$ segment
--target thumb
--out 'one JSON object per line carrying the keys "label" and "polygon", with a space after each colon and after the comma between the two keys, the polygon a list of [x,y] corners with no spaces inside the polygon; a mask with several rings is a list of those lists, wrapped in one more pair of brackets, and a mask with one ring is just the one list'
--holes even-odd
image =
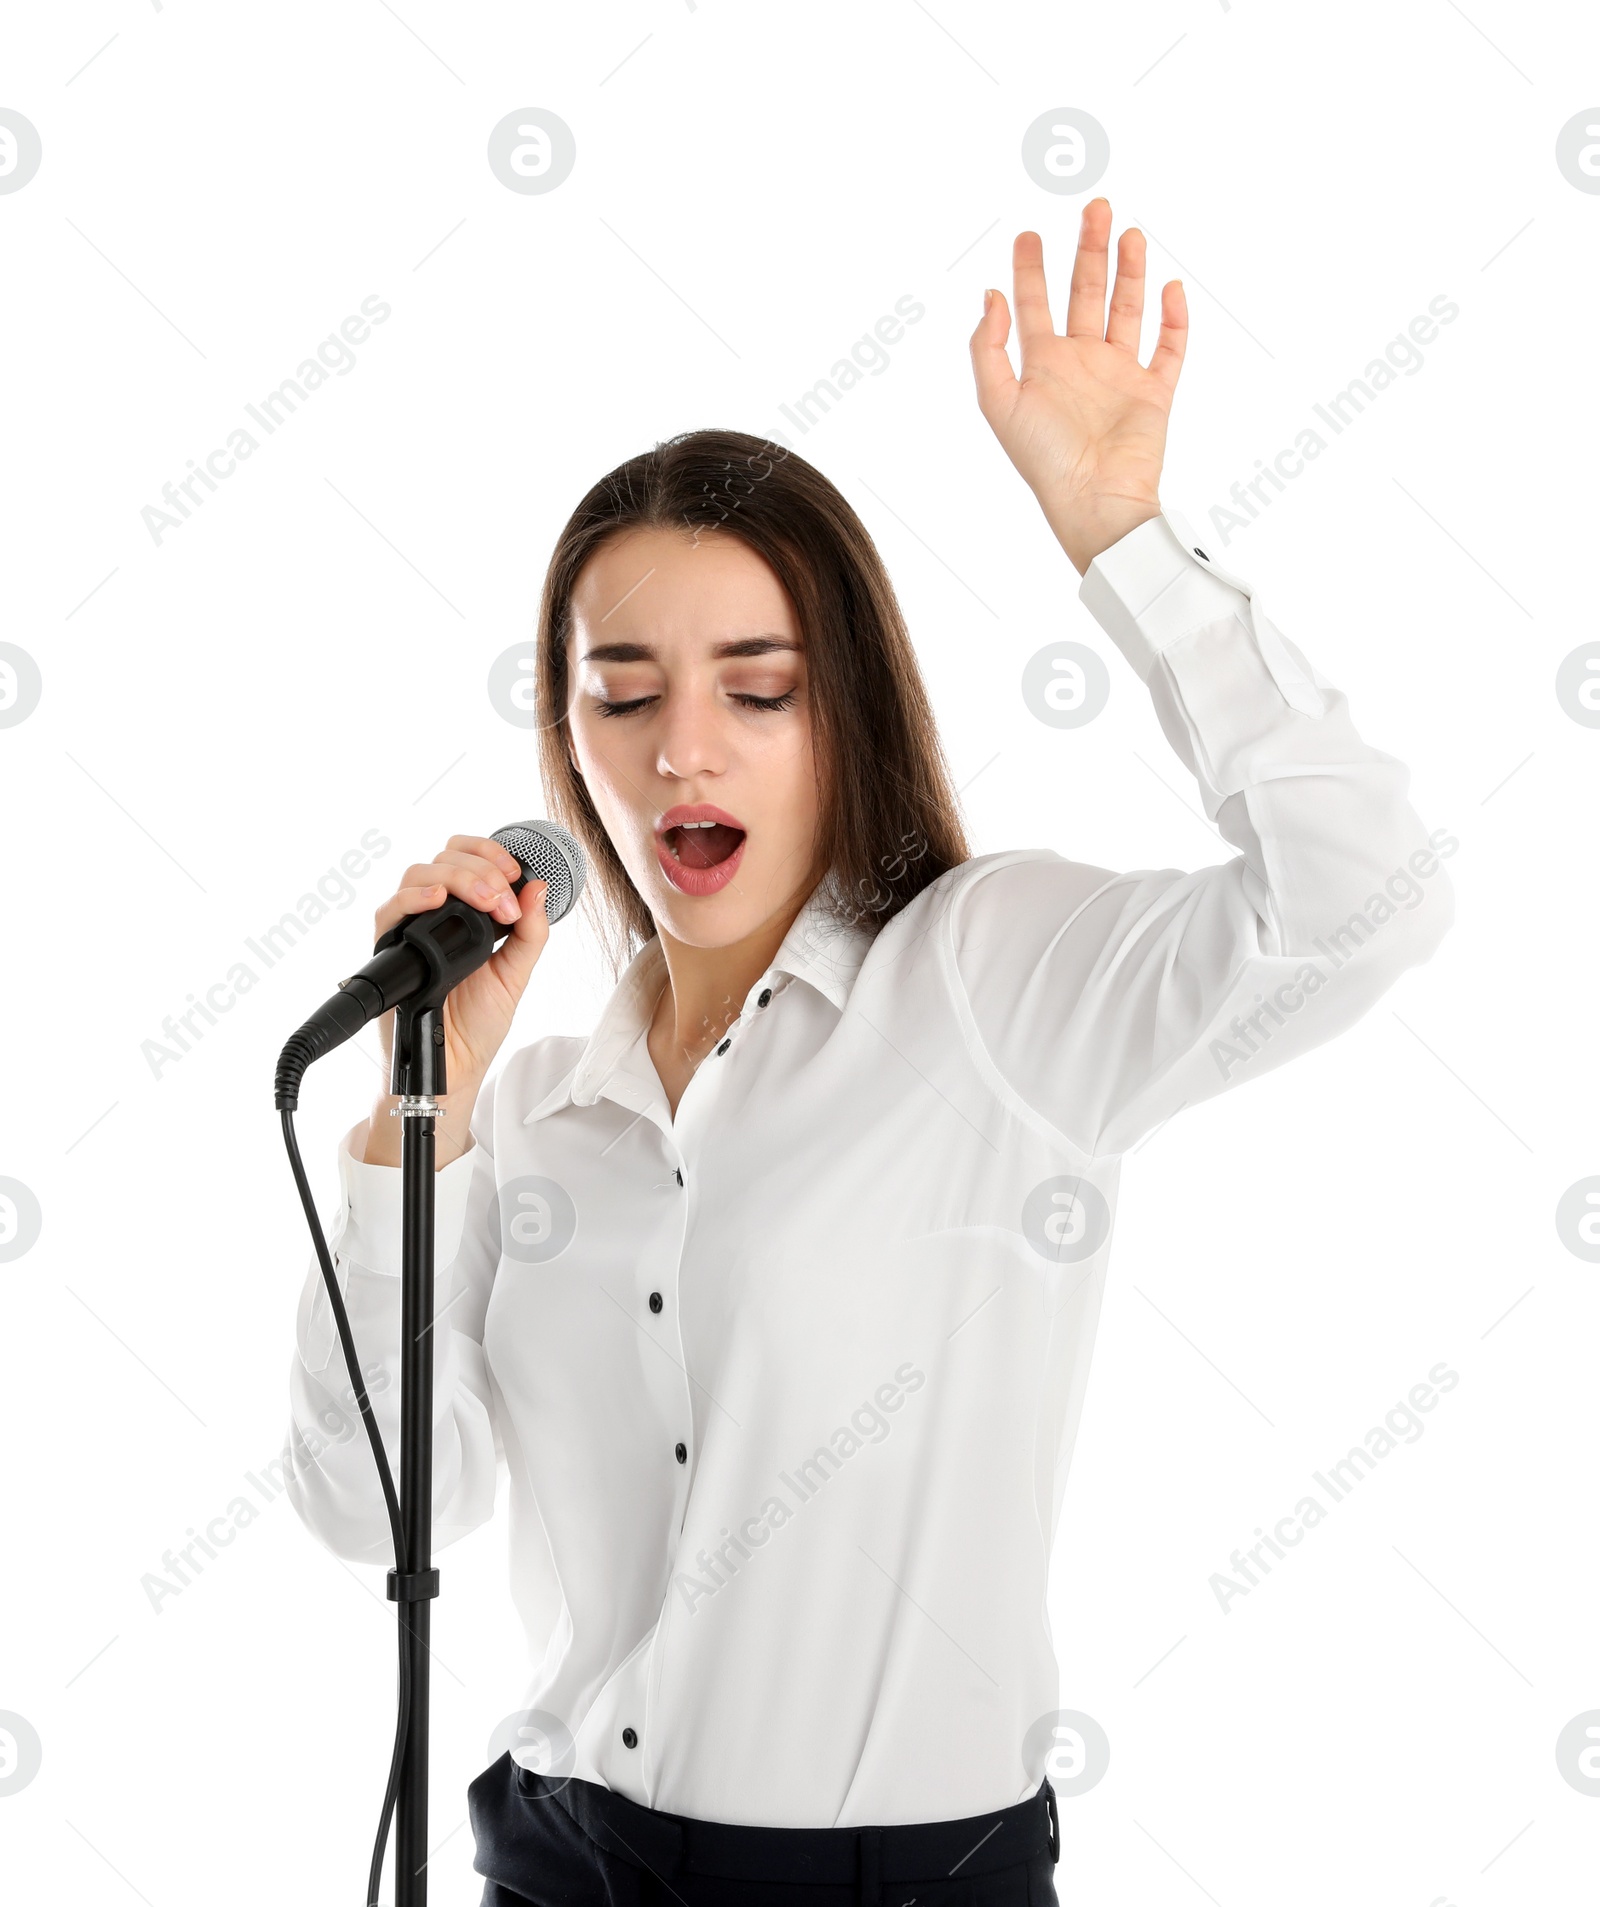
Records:
{"label": "thumb", "polygon": [[1010,330],[1010,314],[1004,295],[996,289],[986,292],[986,309],[970,340],[971,357],[980,411],[991,420],[1004,412],[1019,387],[1005,347]]}
{"label": "thumb", "polygon": [[540,879],[527,882],[518,896],[522,911],[512,930],[490,959],[506,986],[519,995],[548,939],[550,928],[545,906],[547,883]]}

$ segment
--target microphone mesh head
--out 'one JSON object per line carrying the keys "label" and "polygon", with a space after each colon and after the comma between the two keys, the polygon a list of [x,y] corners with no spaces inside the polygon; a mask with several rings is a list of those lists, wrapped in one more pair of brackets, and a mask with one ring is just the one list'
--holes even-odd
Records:
{"label": "microphone mesh head", "polygon": [[571,911],[583,888],[587,864],[580,844],[567,829],[546,819],[538,818],[500,828],[492,838],[507,849],[520,863],[528,880],[539,879],[548,883],[545,904],[547,918],[552,925]]}

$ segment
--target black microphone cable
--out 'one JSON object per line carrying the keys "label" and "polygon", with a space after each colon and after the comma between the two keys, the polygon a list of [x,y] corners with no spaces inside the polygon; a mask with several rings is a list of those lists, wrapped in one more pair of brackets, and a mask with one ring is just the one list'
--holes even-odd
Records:
{"label": "black microphone cable", "polygon": [[[283,1107],[280,1116],[290,1164],[311,1233],[347,1365],[378,1470],[389,1520],[396,1568],[404,1551],[398,1498],[391,1470],[370,1403],[333,1264],[297,1143],[293,1107]],[[390,1768],[367,1884],[366,1907],[380,1907],[379,1892],[386,1844],[397,1794],[410,1721],[411,1694],[408,1652],[405,1645],[406,1603],[396,1602],[399,1629],[398,1713]]]}
{"label": "black microphone cable", "polygon": [[[290,1166],[308,1224],[351,1381],[379,1475],[391,1531],[395,1577],[405,1553],[400,1506],[393,1475],[370,1402],[331,1255],[301,1157],[294,1124],[300,1086],[307,1067],[397,1001],[363,977],[381,966],[376,957],[362,975],[354,976],[285,1043],[275,1077],[275,1096]],[[379,939],[378,949],[420,947],[416,976],[394,981],[392,959],[382,967],[381,978],[420,992],[424,977],[456,983],[481,962],[510,928],[452,898],[426,915],[410,916]],[[546,881],[545,912],[552,925],[574,907],[587,871],[581,847],[565,829],[542,819],[504,827],[492,837],[516,856],[524,871],[513,892],[534,878]],[[381,1907],[379,1896],[385,1851],[408,1740],[412,1702],[405,1599],[396,1599],[399,1672],[397,1720],[389,1773],[367,1882],[366,1907]]]}

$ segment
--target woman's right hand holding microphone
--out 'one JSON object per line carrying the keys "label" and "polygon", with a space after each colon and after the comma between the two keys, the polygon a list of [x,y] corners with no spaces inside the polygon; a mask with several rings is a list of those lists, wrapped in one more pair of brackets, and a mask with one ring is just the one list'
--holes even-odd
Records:
{"label": "woman's right hand holding microphone", "polygon": [[[398,891],[376,911],[375,939],[406,917],[437,909],[451,894],[512,928],[491,957],[449,993],[443,1006],[446,1092],[439,1097],[445,1113],[435,1121],[437,1166],[448,1164],[469,1147],[471,1117],[479,1089],[510,1027],[518,1003],[550,933],[544,904],[546,882],[531,879],[517,896],[510,889],[523,871],[514,856],[492,838],[454,835],[432,863],[408,867]],[[374,1105],[363,1156],[367,1163],[398,1166],[401,1158],[400,1119],[391,1116],[399,1101],[387,1091],[392,1055],[394,1013],[392,1009],[379,1021],[385,1066],[385,1087]]]}

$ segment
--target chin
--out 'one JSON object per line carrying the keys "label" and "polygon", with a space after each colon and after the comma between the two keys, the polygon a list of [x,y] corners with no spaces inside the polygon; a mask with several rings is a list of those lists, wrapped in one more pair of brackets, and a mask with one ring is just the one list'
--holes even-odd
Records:
{"label": "chin", "polygon": [[707,950],[734,945],[752,936],[786,908],[797,910],[811,889],[809,883],[802,892],[789,880],[770,874],[763,878],[759,870],[746,864],[731,882],[713,893],[697,895],[684,892],[657,867],[651,867],[648,883],[638,883],[656,924],[681,944]]}
{"label": "chin", "polygon": [[737,944],[758,930],[772,910],[752,903],[747,895],[725,893],[707,897],[690,897],[658,881],[653,882],[648,904],[658,926],[682,944],[708,950]]}

